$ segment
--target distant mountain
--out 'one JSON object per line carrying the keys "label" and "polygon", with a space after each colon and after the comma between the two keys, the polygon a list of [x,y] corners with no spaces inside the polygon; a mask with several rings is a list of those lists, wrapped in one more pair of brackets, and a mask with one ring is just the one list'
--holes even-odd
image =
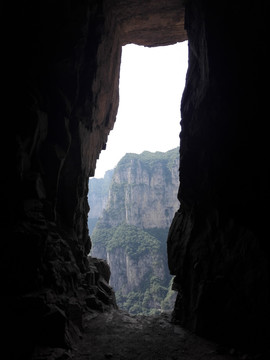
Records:
{"label": "distant mountain", "polygon": [[170,289],[171,277],[168,270],[167,261],[166,241],[169,228],[175,212],[179,207],[179,202],[176,197],[179,185],[179,148],[166,152],[144,152],[140,155],[134,154],[126,154],[120,161],[114,171],[109,188],[106,206],[103,210],[100,218],[97,222],[91,237],[93,243],[91,256],[106,259],[111,267],[111,284],[115,290],[118,306],[135,314],[139,313],[150,314],[172,308],[174,300],[174,294]]}
{"label": "distant mountain", "polygon": [[90,207],[90,211],[88,215],[88,226],[90,234],[91,235],[96,224],[98,220],[101,215],[103,210],[106,206],[108,198],[110,186],[114,170],[109,170],[105,172],[104,178],[90,178],[89,181],[88,202]]}

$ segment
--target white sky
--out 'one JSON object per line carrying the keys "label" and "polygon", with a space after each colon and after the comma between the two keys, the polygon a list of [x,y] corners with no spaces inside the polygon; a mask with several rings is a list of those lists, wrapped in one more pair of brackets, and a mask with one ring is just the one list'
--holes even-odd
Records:
{"label": "white sky", "polygon": [[180,102],[185,83],[188,59],[188,45],[187,41],[170,46],[150,48],[130,44],[123,47],[120,74],[120,82],[119,86],[120,102],[115,125],[108,138],[106,150],[101,152],[96,168],[95,177],[99,178],[104,176],[105,171],[113,169],[124,155],[129,152],[140,153],[146,150],[151,151],[166,151],[179,146],[180,120]]}

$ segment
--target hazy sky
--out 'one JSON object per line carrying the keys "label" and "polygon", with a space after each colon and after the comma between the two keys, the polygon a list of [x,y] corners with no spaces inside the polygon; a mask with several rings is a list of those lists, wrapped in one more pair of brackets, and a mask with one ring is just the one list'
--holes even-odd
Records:
{"label": "hazy sky", "polygon": [[113,129],[109,135],[106,150],[101,152],[96,168],[95,177],[103,177],[106,171],[115,167],[120,159],[128,152],[140,153],[146,150],[151,151],[166,151],[179,146],[180,120],[180,102],[185,83],[188,58],[187,41],[172,46],[149,48],[131,44],[123,47],[119,86],[120,100],[116,122]]}

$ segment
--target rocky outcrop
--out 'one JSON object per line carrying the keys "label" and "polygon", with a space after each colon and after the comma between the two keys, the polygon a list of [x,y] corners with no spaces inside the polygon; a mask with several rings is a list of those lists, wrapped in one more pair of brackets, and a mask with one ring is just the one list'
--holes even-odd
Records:
{"label": "rocky outcrop", "polygon": [[134,313],[146,313],[163,308],[161,304],[167,296],[170,279],[167,266],[167,256],[165,244],[168,230],[175,212],[179,205],[177,194],[179,183],[179,147],[164,153],[159,152],[153,153],[144,151],[141,155],[133,154],[126,154],[119,162],[114,171],[109,191],[108,202],[92,234],[92,255],[108,260],[111,270],[111,284],[115,290],[119,307],[123,307]]}
{"label": "rocky outcrop", "polygon": [[[238,1],[232,9],[229,3],[205,2],[195,0],[188,2],[186,10],[186,24],[189,40],[189,66],[186,85],[182,101],[182,126],[180,152],[180,209],[176,214],[171,227],[168,242],[168,257],[171,273],[176,275],[175,287],[179,292],[174,315],[181,324],[198,333],[221,342],[244,348],[249,347],[256,351],[268,342],[269,330],[269,249],[267,237],[268,230],[269,196],[269,167],[265,118],[266,104],[263,86],[264,71],[268,68],[265,56],[265,18],[262,6],[250,7],[251,3]],[[252,31],[249,37],[245,32],[248,27]],[[255,22],[250,28],[248,18]]]}

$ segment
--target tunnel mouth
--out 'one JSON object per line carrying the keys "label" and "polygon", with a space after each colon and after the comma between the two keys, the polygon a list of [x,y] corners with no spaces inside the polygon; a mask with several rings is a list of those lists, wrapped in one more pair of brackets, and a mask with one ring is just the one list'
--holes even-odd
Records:
{"label": "tunnel mouth", "polygon": [[[114,125],[118,106],[119,73],[122,44],[135,43],[149,47],[175,43],[189,38],[189,67],[185,92],[182,103],[180,211],[175,214],[168,239],[168,256],[170,272],[176,275],[178,296],[175,308],[178,321],[191,331],[230,343],[257,348],[267,344],[269,332],[269,266],[268,235],[269,211],[266,205],[269,201],[269,143],[266,118],[268,99],[264,87],[268,68],[267,45],[267,18],[264,1],[235,3],[192,0],[139,1],[135,0],[91,0],[85,1],[31,2],[26,6],[19,1],[6,11],[4,19],[6,53],[6,93],[8,97],[4,133],[8,140],[3,145],[3,234],[1,245],[1,277],[5,335],[9,336],[11,352],[31,351],[39,335],[46,334],[48,329],[59,329],[42,342],[68,346],[68,340],[83,331],[82,316],[85,312],[110,310],[114,307],[113,292],[108,285],[109,270],[103,262],[87,258],[91,245],[87,224],[88,203],[87,198],[89,176],[94,174],[96,161]],[[14,346],[14,323],[18,329],[17,346]]]}
{"label": "tunnel mouth", "polygon": [[[175,299],[174,293],[171,289],[172,283],[167,264],[166,240],[173,217],[179,206],[177,195],[179,184],[179,156],[180,106],[187,68],[187,42],[168,46],[148,48],[132,44],[124,46],[122,50],[122,60],[120,76],[120,103],[115,126],[108,139],[106,151],[102,152],[97,164],[96,172],[106,177],[90,179],[88,196],[90,208],[88,223],[92,244],[90,256],[106,260],[111,268],[110,284],[114,289],[118,306],[132,314],[144,314],[150,315],[172,310]],[[115,151],[119,161],[111,170],[110,154],[120,143],[120,152]],[[102,167],[102,160],[104,165],[109,162],[106,173],[99,171],[99,162]],[[154,211],[154,207],[158,207],[158,220],[148,214]],[[153,199],[144,200],[149,190]],[[99,199],[94,193],[95,191],[102,195]],[[136,280],[135,273],[141,273]],[[154,308],[150,309],[150,303],[154,304]],[[156,248],[151,253],[151,246]],[[158,269],[158,261],[162,270]],[[155,172],[156,167],[161,173]],[[151,142],[151,136],[156,140]],[[142,272],[138,268],[145,268]],[[154,181],[155,177],[161,180]],[[136,112],[136,107],[141,110]],[[128,137],[123,141],[124,136]]]}

